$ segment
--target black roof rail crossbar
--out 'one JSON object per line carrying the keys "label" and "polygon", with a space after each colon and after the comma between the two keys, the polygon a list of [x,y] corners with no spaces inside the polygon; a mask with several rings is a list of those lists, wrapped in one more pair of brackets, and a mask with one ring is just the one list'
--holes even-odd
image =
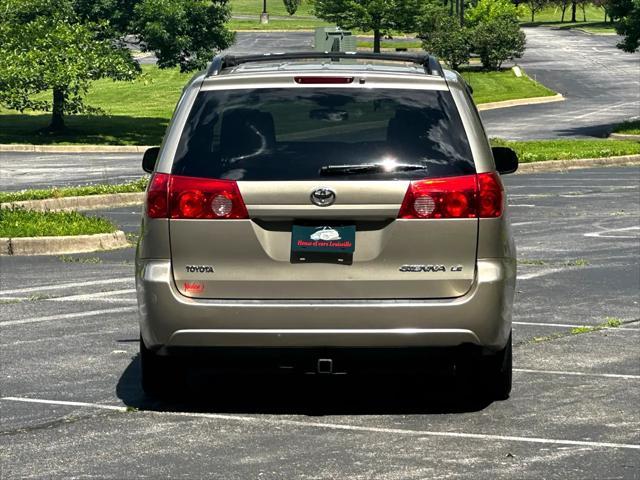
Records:
{"label": "black roof rail crossbar", "polygon": [[428,54],[415,54],[411,55],[364,52],[324,52],[313,51],[309,52],[300,52],[274,53],[255,55],[245,55],[241,56],[231,55],[219,55],[214,58],[207,71],[207,76],[217,75],[225,68],[237,66],[245,63],[268,62],[287,60],[324,59],[330,60],[349,59],[376,60],[388,61],[407,62],[422,65],[426,73],[434,75],[444,76],[442,68],[436,57]]}

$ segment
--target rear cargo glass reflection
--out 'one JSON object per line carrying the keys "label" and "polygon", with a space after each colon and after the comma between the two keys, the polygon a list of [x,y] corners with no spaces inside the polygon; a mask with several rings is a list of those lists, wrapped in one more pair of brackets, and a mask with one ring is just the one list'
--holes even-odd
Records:
{"label": "rear cargo glass reflection", "polygon": [[[475,172],[469,144],[450,92],[392,89],[376,90],[309,88],[291,89],[262,89],[201,92],[196,99],[179,143],[172,172],[179,175],[234,180],[314,180],[322,178],[328,166],[384,165],[386,168],[332,169],[332,176],[351,180],[394,179],[412,179],[470,174]],[[401,168],[409,164],[413,168]]]}

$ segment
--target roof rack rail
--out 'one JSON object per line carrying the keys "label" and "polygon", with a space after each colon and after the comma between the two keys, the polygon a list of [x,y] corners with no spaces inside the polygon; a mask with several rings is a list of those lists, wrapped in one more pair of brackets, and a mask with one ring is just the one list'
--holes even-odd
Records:
{"label": "roof rack rail", "polygon": [[387,61],[408,62],[422,65],[426,73],[432,75],[444,76],[442,68],[436,57],[428,54],[416,54],[412,55],[364,52],[324,52],[312,51],[308,52],[271,53],[256,55],[246,55],[242,56],[230,55],[219,55],[215,56],[207,71],[207,76],[214,76],[219,74],[223,69],[240,65],[245,63],[264,62],[269,62],[287,60],[324,59],[335,61],[342,59],[377,60]]}

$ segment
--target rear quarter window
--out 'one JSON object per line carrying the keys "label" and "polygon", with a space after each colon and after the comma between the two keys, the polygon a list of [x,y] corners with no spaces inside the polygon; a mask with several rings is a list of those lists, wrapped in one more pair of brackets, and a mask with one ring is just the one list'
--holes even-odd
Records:
{"label": "rear quarter window", "polygon": [[[323,178],[326,166],[354,166],[370,164],[389,165],[388,171],[343,174],[348,180],[408,179],[460,175],[476,173],[468,140],[451,94],[447,91],[381,89],[314,88],[207,91],[198,94],[181,135],[172,170],[177,175],[249,181],[288,180],[314,180]],[[420,166],[410,171],[394,171],[394,164]],[[342,175],[331,174],[334,179]]]}

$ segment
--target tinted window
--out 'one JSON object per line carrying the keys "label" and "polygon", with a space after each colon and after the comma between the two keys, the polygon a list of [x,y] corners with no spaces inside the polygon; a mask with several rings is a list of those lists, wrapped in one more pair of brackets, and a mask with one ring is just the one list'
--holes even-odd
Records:
{"label": "tinted window", "polygon": [[[354,166],[366,164],[385,164],[389,171],[340,173],[333,169],[329,174],[333,178],[348,178],[352,180],[389,179],[408,179],[469,174],[475,171],[469,144],[450,92],[396,89],[370,90],[298,88],[294,89],[262,89],[201,92],[196,99],[179,143],[173,168],[173,174],[202,177],[242,180],[313,180],[327,176],[326,166]],[[411,171],[399,171],[398,164],[412,165]]]}

